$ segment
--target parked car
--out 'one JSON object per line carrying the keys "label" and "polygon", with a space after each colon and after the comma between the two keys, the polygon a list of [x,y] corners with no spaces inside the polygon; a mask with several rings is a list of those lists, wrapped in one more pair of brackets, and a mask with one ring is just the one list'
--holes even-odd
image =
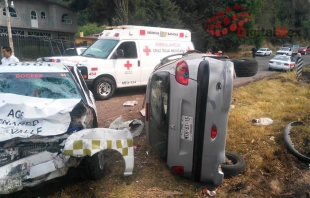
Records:
{"label": "parked car", "polygon": [[[21,62],[17,63],[5,64],[0,67],[0,96],[1,100],[0,111],[0,194],[8,194],[22,189],[26,187],[30,187],[51,179],[65,175],[70,167],[78,166],[83,161],[86,173],[90,179],[102,179],[104,172],[104,156],[102,151],[109,135],[111,143],[118,140],[130,140],[130,132],[126,131],[122,132],[115,130],[112,136],[110,130],[98,128],[97,113],[94,97],[88,89],[84,80],[76,66],[68,66],[61,63],[41,63],[37,62],[31,63]],[[126,163],[125,174],[129,174],[133,167],[133,158],[132,154],[125,159]],[[133,153],[133,149],[128,148],[127,153]],[[129,146],[121,141],[121,145]],[[114,139],[115,135],[119,138]]]}
{"label": "parked car", "polygon": [[291,57],[292,53],[292,49],[288,47],[283,47],[275,53],[277,54],[275,55],[290,55]]}
{"label": "parked car", "polygon": [[88,48],[86,47],[78,47],[74,48],[67,48],[65,52],[65,56],[71,56],[80,55]]}
{"label": "parked car", "polygon": [[294,44],[292,48],[292,55],[294,56],[298,53],[298,49],[301,47],[297,44]]}
{"label": "parked car", "polygon": [[[221,184],[225,173],[224,168],[228,168],[224,165],[226,152],[225,149],[228,118],[228,113],[230,108],[233,86],[234,62],[225,56],[214,56],[201,53],[187,51],[187,53],[174,55],[182,57],[171,60],[169,56],[161,60],[151,75],[148,82],[146,93],[146,116],[145,114],[147,140],[154,150],[167,164],[173,172],[195,181],[204,182],[211,182],[217,185]],[[246,163],[239,164],[236,155],[233,161],[237,163],[239,167],[234,166],[235,172],[242,172]],[[256,75],[250,72],[249,75]],[[242,73],[245,77],[246,72]],[[245,61],[240,60],[243,64]]]}
{"label": "parked car", "polygon": [[266,56],[266,55],[270,56],[272,54],[272,50],[271,50],[268,48],[260,48],[256,53],[256,55],[261,56]]}
{"label": "parked car", "polygon": [[303,46],[298,49],[298,53],[301,53],[301,55],[305,55],[310,54],[310,46]]}
{"label": "parked car", "polygon": [[292,71],[295,67],[295,62],[292,56],[282,55],[278,55],[274,57],[269,61],[269,70],[275,70]]}

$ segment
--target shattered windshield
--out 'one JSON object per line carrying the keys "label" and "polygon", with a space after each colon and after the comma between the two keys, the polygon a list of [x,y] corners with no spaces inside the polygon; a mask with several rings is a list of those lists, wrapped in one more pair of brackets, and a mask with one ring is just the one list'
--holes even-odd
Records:
{"label": "shattered windshield", "polygon": [[289,51],[290,48],[284,47],[280,49],[283,51]]}
{"label": "shattered windshield", "polygon": [[76,84],[72,78],[68,73],[0,73],[0,93],[9,93],[27,96],[45,98],[55,99],[78,98],[82,98],[81,94]]}
{"label": "shattered windshield", "polygon": [[111,52],[115,47],[119,41],[115,40],[111,40],[101,39],[99,40],[98,40],[88,48],[86,49],[82,55],[82,56],[87,57],[102,58],[106,59],[109,55]]}

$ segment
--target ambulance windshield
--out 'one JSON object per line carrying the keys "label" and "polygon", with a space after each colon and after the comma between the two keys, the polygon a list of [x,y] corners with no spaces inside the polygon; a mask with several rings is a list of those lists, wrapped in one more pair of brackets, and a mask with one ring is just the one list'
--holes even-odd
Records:
{"label": "ambulance windshield", "polygon": [[82,56],[87,57],[102,58],[106,59],[109,55],[111,52],[115,47],[119,41],[115,40],[109,40],[101,39],[99,40],[98,40],[88,48],[86,49],[82,55]]}

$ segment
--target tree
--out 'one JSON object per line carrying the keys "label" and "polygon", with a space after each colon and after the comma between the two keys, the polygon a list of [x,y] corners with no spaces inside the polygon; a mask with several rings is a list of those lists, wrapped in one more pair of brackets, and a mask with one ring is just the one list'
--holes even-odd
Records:
{"label": "tree", "polygon": [[88,24],[81,26],[78,27],[78,34],[77,32],[76,36],[79,37],[79,32],[83,32],[85,36],[98,33],[103,31],[105,28],[105,26],[104,25],[100,26],[96,23],[88,23]]}
{"label": "tree", "polygon": [[127,25],[128,23],[129,14],[128,13],[129,9],[128,11],[128,0],[114,0],[114,1],[116,8],[115,13],[116,11],[117,16],[118,17],[114,19],[117,24],[114,25]]}
{"label": "tree", "polygon": [[178,28],[182,27],[182,22],[180,18],[180,7],[174,2],[170,0],[145,0],[147,7],[146,6],[146,11],[148,15],[152,16],[151,20],[146,25],[158,27]]}

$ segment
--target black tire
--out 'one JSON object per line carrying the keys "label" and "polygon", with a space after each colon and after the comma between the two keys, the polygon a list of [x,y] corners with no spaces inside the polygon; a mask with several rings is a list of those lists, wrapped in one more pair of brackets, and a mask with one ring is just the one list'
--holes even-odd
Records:
{"label": "black tire", "polygon": [[271,71],[273,70],[269,67],[268,70]]}
{"label": "black tire", "polygon": [[222,165],[221,163],[222,172],[223,172],[225,177],[229,177],[237,175],[243,172],[245,169],[246,164],[244,159],[243,158],[243,157],[238,154],[234,152],[229,151],[225,151],[225,157],[232,161],[233,165],[229,165],[224,163]]}
{"label": "black tire", "polygon": [[256,60],[252,59],[232,59],[230,60],[234,63],[234,67],[236,74],[237,77],[250,77],[256,75],[256,74],[258,70],[258,62]]}
{"label": "black tire", "polygon": [[106,100],[111,98],[114,94],[116,87],[115,83],[111,78],[107,77],[100,77],[95,81],[93,90],[94,92],[95,97],[99,100]]}
{"label": "black tire", "polygon": [[291,122],[291,123],[287,125],[285,129],[283,134],[284,136],[284,140],[285,144],[290,152],[301,161],[308,163],[310,163],[310,158],[300,153],[295,149],[290,137],[290,132],[291,126],[295,126],[302,125],[304,124],[301,122]]}
{"label": "black tire", "polygon": [[87,177],[92,180],[99,180],[103,178],[104,176],[104,153],[101,151],[91,156],[86,156],[85,159],[85,165]]}

